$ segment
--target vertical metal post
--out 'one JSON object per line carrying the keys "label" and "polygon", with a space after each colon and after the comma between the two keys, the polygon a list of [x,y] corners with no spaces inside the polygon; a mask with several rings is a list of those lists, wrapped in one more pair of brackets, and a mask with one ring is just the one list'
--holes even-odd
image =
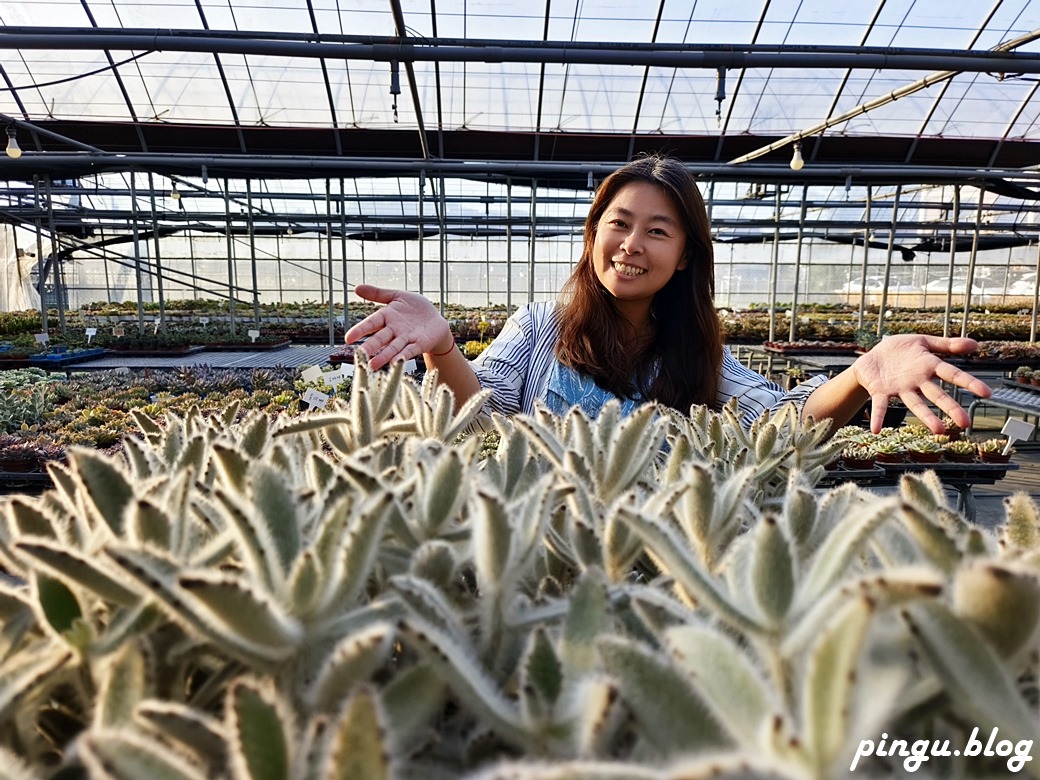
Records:
{"label": "vertical metal post", "polygon": [[876,331],[876,335],[880,338],[883,334],[885,313],[887,305],[888,290],[890,281],[892,258],[894,247],[896,227],[898,223],[898,211],[901,194],[902,185],[898,185],[893,203],[887,250],[886,264]]}
{"label": "vertical metal post", "polygon": [[[104,272],[106,297],[108,301],[112,301],[112,293],[109,272],[108,254],[106,252],[102,258],[102,267]],[[101,234],[104,239],[104,231],[102,230]]]}
{"label": "vertical metal post", "polygon": [[159,328],[165,332],[166,326],[164,292],[162,270],[160,254],[160,240],[158,224],[153,172],[148,172],[148,178],[153,235],[154,257],[153,264],[157,285],[157,290],[159,302]]}
{"label": "vertical metal post", "polygon": [[[48,311],[45,298],[45,260],[43,246],[43,218],[39,212],[35,220],[36,228],[37,247],[38,291],[40,298],[41,332],[48,333]],[[34,199],[35,204],[40,204],[44,201],[41,196],[40,181],[39,175],[33,175]]]}
{"label": "vertical metal post", "polygon": [[45,193],[48,206],[49,225],[52,238],[52,261],[53,283],[55,291],[56,307],[58,313],[60,334],[66,335],[65,300],[65,295],[59,268],[60,245],[59,236],[54,219],[51,183],[49,177],[44,180]]}
{"label": "vertical metal post", "polygon": [[439,229],[439,245],[440,249],[439,266],[439,313],[444,316],[446,301],[446,293],[448,281],[447,262],[446,210],[445,178],[442,174],[439,178],[439,213],[438,217]]}
{"label": "vertical metal post", "polygon": [[863,255],[861,274],[860,301],[857,329],[862,332],[865,328],[866,284],[868,272],[868,263],[869,241],[871,233],[872,207],[872,186],[868,184],[866,194],[866,208],[864,230]]}
{"label": "vertical metal post", "polygon": [[143,333],[144,325],[143,292],[143,286],[140,256],[140,246],[138,210],[136,187],[136,172],[131,170],[130,175],[131,212],[135,270],[137,299],[138,327],[139,333]]}
{"label": "vertical metal post", "polygon": [[960,200],[960,185],[954,185],[953,216],[951,223],[950,246],[947,281],[947,290],[943,329],[943,337],[950,337],[950,324],[952,313],[952,285],[954,276],[956,252],[957,224],[959,220]]}
{"label": "vertical metal post", "polygon": [[507,177],[506,182],[506,201],[507,211],[506,234],[506,264],[507,268],[506,285],[506,315],[509,316],[512,312],[512,283],[513,279],[512,258],[512,184],[511,177]]}
{"label": "vertical metal post", "polygon": [[775,221],[769,284],[769,341],[774,341],[776,337],[776,305],[779,255],[779,228],[781,213],[781,192],[778,184],[775,195],[774,221]]}
{"label": "vertical metal post", "polygon": [[419,294],[424,294],[424,223],[425,185],[425,172],[420,170],[419,179],[418,220],[418,290]]}
{"label": "vertical metal post", "polygon": [[328,308],[328,320],[329,346],[335,346],[335,340],[334,283],[333,272],[332,231],[332,218],[331,178],[326,178],[325,182],[326,198],[326,237],[328,284],[329,295]]}
{"label": "vertical metal post", "polygon": [[529,220],[528,265],[528,302],[534,302],[535,282],[536,228],[537,194],[537,179],[532,179],[531,186]]}
{"label": "vertical metal post", "polygon": [[235,285],[235,274],[234,251],[232,236],[232,220],[229,189],[229,180],[224,178],[224,196],[225,204],[227,251],[228,284],[229,330],[231,336],[235,336],[236,324],[236,305],[234,289]]}
{"label": "vertical metal post", "polygon": [[1035,274],[1032,313],[1030,331],[1030,343],[1035,345],[1037,338],[1037,330],[1038,308],[1040,308],[1040,239],[1038,239],[1037,248],[1037,256],[1035,268]]}
{"label": "vertical metal post", "polygon": [[971,294],[974,278],[980,232],[981,217],[985,191],[981,186],[978,191],[978,201],[973,236],[963,302],[963,316],[961,326],[960,337],[966,337],[968,326],[968,320],[970,308]]}
{"label": "vertical metal post", "polygon": [[246,189],[247,205],[246,209],[248,238],[249,242],[251,270],[253,303],[254,323],[254,328],[260,329],[260,317],[256,251],[254,227],[251,185],[251,179],[246,178]]}
{"label": "vertical metal post", "polygon": [[789,341],[793,343],[796,339],[798,316],[798,289],[800,278],[802,251],[802,244],[807,207],[807,185],[803,185],[799,221],[794,274],[792,294],[791,319],[789,327]]}
{"label": "vertical metal post", "polygon": [[[340,187],[340,231],[342,281],[343,303],[343,319],[344,331],[349,327],[348,307],[349,303],[348,267],[347,258],[347,238],[345,208],[345,181],[342,177],[339,179]],[[407,285],[407,270],[405,276],[405,288]]]}

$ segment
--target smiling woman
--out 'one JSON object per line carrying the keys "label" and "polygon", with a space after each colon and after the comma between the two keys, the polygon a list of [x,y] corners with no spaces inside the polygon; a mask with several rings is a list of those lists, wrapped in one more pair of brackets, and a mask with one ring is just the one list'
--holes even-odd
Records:
{"label": "smiling woman", "polygon": [[607,176],[597,191],[585,222],[582,254],[556,302],[529,303],[510,317],[497,339],[472,364],[457,349],[449,326],[424,296],[360,284],[354,292],[364,298],[386,305],[346,332],[347,344],[368,336],[363,346],[374,368],[421,354],[461,403],[482,389],[491,391],[483,411],[506,414],[533,413],[537,401],[561,415],[577,405],[594,418],[609,399],[618,399],[625,414],[644,402],[657,402],[686,412],[697,403],[717,409],[734,398],[745,426],[764,412],[794,401],[802,415],[847,422],[868,400],[873,400],[872,428],[880,429],[889,397],[896,396],[936,433],[944,427],[927,402],[934,404],[960,424],[968,425],[966,412],[932,380],[937,377],[987,397],[990,390],[984,383],[938,358],[933,352],[970,352],[978,346],[974,341],[907,335],[889,337],[832,380],[817,376],[788,391],[742,366],[722,344],[720,324],[714,305],[714,268],[710,224],[695,178],[679,160],[656,155],[638,158]]}

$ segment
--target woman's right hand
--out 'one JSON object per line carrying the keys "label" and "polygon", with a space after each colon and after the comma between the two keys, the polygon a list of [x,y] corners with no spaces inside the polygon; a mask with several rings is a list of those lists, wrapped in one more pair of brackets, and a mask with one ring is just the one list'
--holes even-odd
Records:
{"label": "woman's right hand", "polygon": [[385,305],[348,330],[345,335],[345,343],[350,344],[366,336],[370,337],[358,347],[367,353],[372,370],[378,369],[394,361],[415,358],[425,353],[441,353],[451,349],[454,337],[447,322],[428,299],[420,294],[363,284],[357,286],[354,291],[361,298]]}

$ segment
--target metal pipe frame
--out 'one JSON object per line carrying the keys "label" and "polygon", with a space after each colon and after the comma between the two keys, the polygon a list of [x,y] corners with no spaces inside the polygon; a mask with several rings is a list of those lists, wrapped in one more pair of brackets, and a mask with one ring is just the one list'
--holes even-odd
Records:
{"label": "metal pipe frame", "polygon": [[230,34],[224,31],[174,30],[143,30],[115,28],[65,28],[5,27],[0,35],[0,49],[142,51],[226,53],[323,59],[413,62],[468,62],[616,65],[710,69],[776,68],[781,69],[827,68],[926,70],[954,70],[962,72],[1040,73],[1040,53],[892,47],[752,45],[746,44],[626,44],[622,49],[616,42],[518,41],[487,39],[408,39],[374,36],[338,36],[338,43],[333,36],[299,35],[294,38],[261,32]]}

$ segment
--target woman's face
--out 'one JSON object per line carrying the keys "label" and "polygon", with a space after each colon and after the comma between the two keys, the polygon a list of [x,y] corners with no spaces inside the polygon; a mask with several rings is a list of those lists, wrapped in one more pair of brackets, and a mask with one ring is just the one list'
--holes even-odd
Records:
{"label": "woman's face", "polygon": [[627,183],[619,190],[598,221],[593,245],[592,260],[597,277],[606,290],[614,296],[619,305],[630,309],[638,321],[648,312],[654,296],[669,280],[676,270],[685,268],[686,235],[680,215],[665,191],[655,184],[640,181]]}

